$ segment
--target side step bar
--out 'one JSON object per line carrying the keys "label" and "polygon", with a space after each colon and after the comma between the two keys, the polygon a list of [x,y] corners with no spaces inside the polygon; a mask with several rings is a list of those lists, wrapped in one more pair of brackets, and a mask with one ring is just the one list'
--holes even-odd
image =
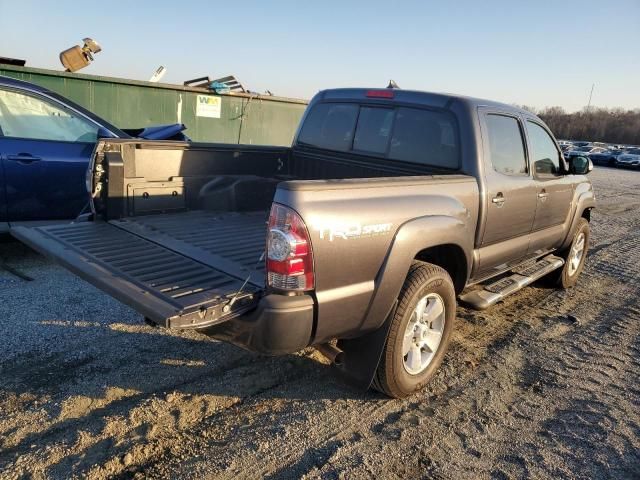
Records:
{"label": "side step bar", "polygon": [[529,285],[538,279],[555,270],[562,267],[565,263],[563,259],[554,255],[548,255],[538,261],[519,269],[515,269],[511,275],[481,288],[464,294],[459,297],[462,302],[475,309],[479,310],[483,310],[502,300],[507,296]]}

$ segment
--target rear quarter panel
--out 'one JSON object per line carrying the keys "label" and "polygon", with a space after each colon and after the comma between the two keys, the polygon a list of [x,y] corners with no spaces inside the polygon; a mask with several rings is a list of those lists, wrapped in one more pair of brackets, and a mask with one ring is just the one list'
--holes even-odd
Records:
{"label": "rear quarter panel", "polygon": [[[378,327],[395,301],[411,262],[417,253],[426,247],[447,243],[458,243],[470,260],[478,213],[478,187],[475,178],[461,175],[343,180],[295,181],[281,184],[274,201],[290,206],[302,216],[309,230],[315,262],[317,307],[317,326],[313,343],[318,343],[334,337],[355,336]],[[385,294],[373,301],[383,282],[384,276]],[[370,310],[375,306],[376,318],[367,318]]]}

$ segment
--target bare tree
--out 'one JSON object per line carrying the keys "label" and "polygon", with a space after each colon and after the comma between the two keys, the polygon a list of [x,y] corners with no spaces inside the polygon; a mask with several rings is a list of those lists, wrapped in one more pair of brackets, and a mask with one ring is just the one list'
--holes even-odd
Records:
{"label": "bare tree", "polygon": [[535,112],[544,120],[558,138],[580,140],[599,141],[608,143],[631,144],[640,145],[640,109],[631,110],[617,109],[591,108],[572,113],[566,113],[562,107],[554,106],[536,112],[532,108],[522,107]]}

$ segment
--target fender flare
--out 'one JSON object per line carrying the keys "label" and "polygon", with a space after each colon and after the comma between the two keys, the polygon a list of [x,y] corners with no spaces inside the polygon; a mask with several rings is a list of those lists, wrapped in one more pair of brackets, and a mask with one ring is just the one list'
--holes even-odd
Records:
{"label": "fender flare", "polygon": [[592,188],[579,193],[576,203],[576,209],[573,216],[570,227],[564,241],[558,251],[562,251],[568,248],[573,238],[579,220],[582,216],[583,212],[588,209],[592,209],[596,207],[595,196]]}
{"label": "fender flare", "polygon": [[361,326],[361,331],[366,332],[374,330],[383,324],[396,300],[404,283],[411,264],[420,252],[429,248],[447,245],[457,247],[464,253],[465,269],[465,280],[468,279],[472,258],[474,234],[467,223],[458,218],[444,215],[435,215],[417,218],[405,223],[399,228],[389,249],[386,257],[375,279],[376,288],[368,309]]}

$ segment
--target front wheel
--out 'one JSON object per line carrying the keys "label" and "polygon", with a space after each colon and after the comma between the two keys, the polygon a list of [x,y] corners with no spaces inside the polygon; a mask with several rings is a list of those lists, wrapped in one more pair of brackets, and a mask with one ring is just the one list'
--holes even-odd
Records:
{"label": "front wheel", "polygon": [[455,289],[448,273],[438,266],[423,262],[414,262],[405,281],[398,300],[398,306],[392,319],[387,340],[373,383],[374,388],[391,397],[400,398],[407,396],[421,389],[432,377],[441,363],[448,347],[455,319],[456,305]]}
{"label": "front wheel", "polygon": [[590,233],[589,222],[584,218],[580,218],[570,246],[563,256],[565,263],[562,269],[552,272],[552,279],[557,286],[564,289],[572,287],[576,284],[579,276],[583,269],[589,245]]}

